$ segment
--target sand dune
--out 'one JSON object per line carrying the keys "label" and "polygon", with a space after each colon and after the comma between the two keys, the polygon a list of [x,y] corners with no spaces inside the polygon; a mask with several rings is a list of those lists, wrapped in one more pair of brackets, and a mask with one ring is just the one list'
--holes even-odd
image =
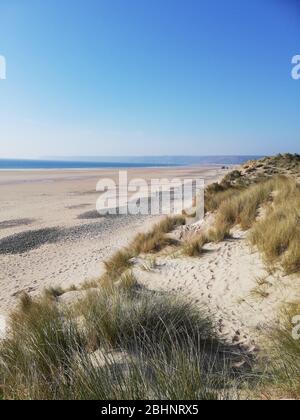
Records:
{"label": "sand dune", "polygon": [[[290,276],[282,277],[278,282],[278,276],[268,274],[259,252],[252,252],[247,242],[245,232],[234,230],[233,238],[219,244],[206,244],[203,255],[199,258],[190,258],[179,256],[169,256],[157,258],[155,268],[148,272],[137,267],[135,273],[138,281],[151,289],[179,293],[200,306],[206,305],[209,311],[215,319],[220,332],[228,341],[251,348],[253,345],[257,345],[258,341],[275,321],[282,303],[292,301],[296,298],[300,288],[295,286],[295,282],[300,286],[299,276]],[[267,298],[262,298],[255,292],[258,286],[258,282],[263,279],[266,286]]]}

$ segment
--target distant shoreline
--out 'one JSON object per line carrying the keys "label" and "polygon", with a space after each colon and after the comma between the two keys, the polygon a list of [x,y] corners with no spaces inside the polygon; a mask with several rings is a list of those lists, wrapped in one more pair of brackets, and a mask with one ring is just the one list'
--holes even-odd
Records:
{"label": "distant shoreline", "polygon": [[95,157],[93,162],[92,158],[62,159],[58,158],[54,159],[0,159],[0,171],[21,170],[82,170],[105,169],[113,169],[118,168],[122,169],[141,168],[155,168],[203,166],[218,166],[239,165],[244,163],[248,160],[258,159],[260,156],[252,156],[218,156],[204,157],[183,156],[139,157],[117,157],[119,158],[106,157],[108,159]]}

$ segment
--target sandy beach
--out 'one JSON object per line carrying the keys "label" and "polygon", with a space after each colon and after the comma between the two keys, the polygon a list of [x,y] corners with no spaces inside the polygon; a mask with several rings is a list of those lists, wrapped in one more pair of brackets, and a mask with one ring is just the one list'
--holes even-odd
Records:
{"label": "sandy beach", "polygon": [[[126,245],[136,233],[148,229],[158,218],[149,216],[114,216],[100,217],[95,211],[97,198],[96,185],[100,178],[118,179],[118,169],[100,169],[96,170],[52,170],[0,171],[0,284],[1,288],[0,303],[0,314],[7,314],[16,304],[19,295],[23,290],[35,296],[45,288],[51,286],[69,287],[97,277],[101,274],[103,260],[116,250]],[[208,184],[221,178],[227,172],[218,166],[202,166],[200,167],[132,168],[128,170],[128,179],[143,178],[149,181],[153,178],[166,178],[171,179],[175,177],[188,178],[203,177]]]}

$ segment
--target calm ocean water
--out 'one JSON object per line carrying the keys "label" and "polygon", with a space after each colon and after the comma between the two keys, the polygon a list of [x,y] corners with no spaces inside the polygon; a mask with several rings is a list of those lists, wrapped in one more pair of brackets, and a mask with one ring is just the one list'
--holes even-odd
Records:
{"label": "calm ocean water", "polygon": [[203,156],[199,157],[169,156],[164,156],[162,157],[137,157],[99,158],[87,158],[69,159],[43,160],[11,159],[0,159],[0,170],[44,169],[81,169],[104,168],[131,168],[154,167],[180,166],[204,164],[206,165],[213,164],[225,165],[236,164],[241,164],[251,159],[256,159],[260,156],[211,156],[207,157]]}
{"label": "calm ocean water", "polygon": [[166,164],[137,163],[115,162],[93,162],[81,161],[45,160],[38,160],[0,159],[0,170],[9,170],[42,169],[86,169],[109,168],[132,168],[160,166],[171,166]]}

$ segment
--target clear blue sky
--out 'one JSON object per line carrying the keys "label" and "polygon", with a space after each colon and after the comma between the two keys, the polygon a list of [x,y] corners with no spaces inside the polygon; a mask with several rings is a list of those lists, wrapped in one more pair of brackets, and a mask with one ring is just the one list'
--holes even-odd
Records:
{"label": "clear blue sky", "polygon": [[0,0],[0,54],[7,58],[7,80],[0,80],[0,157],[56,155],[153,155],[272,154],[285,151],[300,152],[300,81],[291,79],[292,57],[300,52],[300,0],[50,0]]}

